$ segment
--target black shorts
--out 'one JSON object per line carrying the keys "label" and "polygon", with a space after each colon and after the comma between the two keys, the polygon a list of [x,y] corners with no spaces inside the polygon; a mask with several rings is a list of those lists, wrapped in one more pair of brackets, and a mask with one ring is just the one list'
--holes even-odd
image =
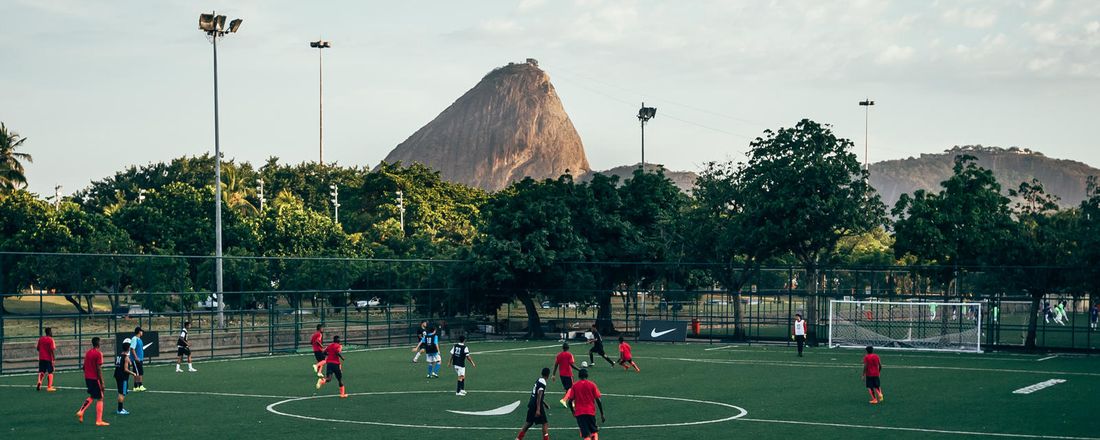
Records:
{"label": "black shorts", "polygon": [[572,376],[561,376],[561,383],[563,387],[564,390],[567,391],[572,387],[573,383]]}
{"label": "black shorts", "polygon": [[53,362],[46,360],[39,360],[38,368],[38,372],[43,373],[53,373],[54,369]]}
{"label": "black shorts", "polygon": [[546,414],[546,408],[544,407],[540,414],[536,416],[536,407],[532,406],[529,406],[527,411],[526,422],[530,424],[547,424],[548,422]]}
{"label": "black shorts", "polygon": [[595,417],[594,415],[577,415],[576,419],[581,432],[582,437],[586,438],[598,432],[598,428]]}
{"label": "black shorts", "polygon": [[619,362],[617,363],[622,364],[632,363],[632,358],[620,358]]}
{"label": "black shorts", "polygon": [[143,361],[138,360],[134,360],[133,364],[132,366],[136,375],[140,376],[144,374],[143,365]]}
{"label": "black shorts", "polygon": [[326,366],[326,377],[329,377],[333,375],[339,380],[342,380],[342,371],[341,364],[326,363],[325,368]]}
{"label": "black shorts", "polygon": [[590,353],[593,353],[601,355],[605,355],[605,351],[603,346],[602,343],[595,343],[591,349],[590,348]]}
{"label": "black shorts", "polygon": [[103,397],[102,389],[100,387],[98,380],[94,379],[89,379],[85,378],[88,395],[94,399],[102,399]]}
{"label": "black shorts", "polygon": [[191,351],[189,347],[178,347],[177,350],[177,356],[189,356],[191,355]]}
{"label": "black shorts", "polygon": [[880,388],[880,376],[867,376],[866,379],[866,384],[867,388],[875,389]]}
{"label": "black shorts", "polygon": [[127,396],[129,375],[115,375],[116,389],[119,395]]}
{"label": "black shorts", "polygon": [[314,351],[315,359],[318,362],[326,360],[326,356],[324,352],[320,351]]}

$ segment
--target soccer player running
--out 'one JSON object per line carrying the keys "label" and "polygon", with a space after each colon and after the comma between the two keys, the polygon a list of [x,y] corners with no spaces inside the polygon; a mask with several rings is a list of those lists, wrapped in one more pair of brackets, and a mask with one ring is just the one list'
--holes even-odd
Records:
{"label": "soccer player running", "polygon": [[325,364],[326,372],[324,376],[319,379],[316,384],[316,388],[319,389],[326,383],[331,381],[332,376],[335,376],[339,384],[340,398],[347,398],[345,385],[342,381],[342,360],[344,359],[341,353],[342,349],[339,336],[333,336],[333,342],[323,350],[326,355]]}
{"label": "soccer player running", "polygon": [[873,346],[866,346],[866,354],[863,359],[863,371],[862,375],[865,379],[866,385],[871,396],[870,404],[876,404],[885,400],[881,389],[880,376],[880,372],[882,367],[880,359],[878,355],[873,353]]}
{"label": "soccer player running", "polygon": [[178,373],[182,372],[181,363],[185,356],[187,360],[188,368],[189,372],[198,372],[192,365],[191,352],[188,340],[188,333],[191,323],[190,321],[186,321],[177,340],[177,359],[176,372]]}
{"label": "soccer player running", "polygon": [[594,365],[594,354],[598,354],[610,364],[613,368],[615,366],[615,362],[608,358],[605,353],[603,345],[602,337],[598,331],[596,326],[594,323],[590,328],[592,337],[586,342],[593,345],[589,351],[590,365]]}
{"label": "soccer player running", "polygon": [[127,415],[131,414],[124,408],[124,400],[128,390],[128,382],[131,376],[136,376],[135,372],[131,370],[130,360],[132,339],[124,339],[121,349],[116,355],[114,361],[114,378],[116,383],[117,397],[117,407],[116,414],[123,415]]}
{"label": "soccer player running", "polygon": [[526,434],[527,430],[535,424],[541,424],[543,436],[542,440],[549,440],[547,415],[546,411],[548,407],[544,400],[547,381],[551,373],[551,369],[544,367],[541,371],[541,377],[536,382],[532,389],[531,395],[528,404],[528,409],[525,423],[517,435],[516,440],[522,440]]}
{"label": "soccer player running", "polygon": [[101,368],[103,363],[103,353],[99,350],[100,344],[100,337],[93,337],[91,341],[93,347],[85,353],[83,367],[83,371],[87,389],[89,396],[84,402],[76,414],[79,422],[83,423],[84,412],[90,407],[94,400],[96,404],[96,426],[109,426],[109,423],[105,422],[102,417],[103,411],[103,404],[104,388]]}
{"label": "soccer player running", "polygon": [[631,365],[636,371],[640,373],[640,369],[632,359],[632,349],[630,345],[626,343],[623,337],[620,335],[618,339],[619,343],[619,359],[617,363],[623,367],[625,371],[628,371]]}
{"label": "soccer player running", "polygon": [[801,314],[796,314],[793,324],[792,335],[792,339],[796,341],[797,345],[797,353],[798,357],[803,357],[803,353],[808,329],[808,323],[803,319]]}
{"label": "soccer player running", "polygon": [[52,337],[52,328],[46,327],[44,330],[44,335],[39,338],[36,345],[36,349],[38,353],[38,373],[36,391],[40,390],[44,378],[48,379],[47,386],[47,392],[55,392],[56,390],[53,385],[54,373],[54,363],[56,351],[56,344]]}
{"label": "soccer player running", "polygon": [[131,344],[131,367],[134,373],[134,392],[147,391],[143,384],[143,374],[144,346],[142,338],[143,334],[143,329],[139,326],[134,329],[134,336],[130,338]]}
{"label": "soccer player running", "polygon": [[566,399],[568,403],[568,407],[576,419],[581,433],[581,437],[585,440],[598,440],[598,428],[595,418],[597,406],[599,408],[600,418],[600,423],[605,423],[604,410],[602,404],[600,392],[596,384],[588,380],[588,369],[581,369],[578,373],[580,379],[566,394]]}
{"label": "soccer player running", "polygon": [[323,324],[317,324],[315,333],[311,337],[311,344],[315,358],[316,363],[312,365],[313,370],[318,377],[324,377],[323,369],[326,361],[326,356],[324,352],[323,337]]}
{"label": "soccer player running", "polygon": [[[564,391],[568,392],[573,384],[573,370],[579,370],[575,364],[575,358],[569,351],[569,343],[563,343],[561,352],[555,356],[554,368],[556,376],[560,376]],[[565,397],[559,401],[564,406],[568,406]],[[551,376],[551,381],[555,380],[555,376]]]}
{"label": "soccer player running", "polygon": [[414,347],[413,352],[415,353],[412,362],[417,363],[419,358],[424,351],[420,343],[424,339],[427,334],[427,329],[428,325],[427,321],[421,321],[419,329],[417,333],[417,338],[418,344]]}
{"label": "soccer player running", "polygon": [[470,361],[472,367],[476,367],[476,364],[470,355],[470,350],[465,344],[466,336],[459,336],[459,343],[454,345],[450,352],[450,357],[448,361],[449,366],[453,365],[457,375],[456,396],[466,396],[465,385],[465,364],[466,360]]}

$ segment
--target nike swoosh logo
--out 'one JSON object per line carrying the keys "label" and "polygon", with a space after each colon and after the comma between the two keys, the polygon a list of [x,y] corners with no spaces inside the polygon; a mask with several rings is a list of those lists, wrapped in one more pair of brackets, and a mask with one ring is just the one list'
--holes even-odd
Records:
{"label": "nike swoosh logo", "polygon": [[147,349],[152,345],[155,343],[148,343],[143,346],[143,349]]}
{"label": "nike swoosh logo", "polygon": [[506,415],[511,413],[521,404],[518,400],[510,404],[495,409],[483,411],[465,411],[447,410],[447,412],[456,414],[480,416],[491,416]]}
{"label": "nike swoosh logo", "polygon": [[675,331],[676,329],[674,328],[672,329],[671,329],[659,332],[654,329],[651,330],[651,337],[656,338]]}

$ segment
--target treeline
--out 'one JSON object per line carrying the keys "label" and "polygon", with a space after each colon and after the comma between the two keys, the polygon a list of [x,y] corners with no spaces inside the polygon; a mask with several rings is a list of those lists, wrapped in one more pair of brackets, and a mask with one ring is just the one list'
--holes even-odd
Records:
{"label": "treeline", "polygon": [[[502,304],[519,301],[527,308],[531,333],[539,334],[538,301],[581,301],[598,305],[600,326],[610,326],[610,300],[615,292],[660,291],[688,292],[716,286],[737,295],[770,264],[796,265],[807,275],[798,287],[812,296],[825,288],[819,272],[838,265],[940,267],[920,274],[940,284],[955,283],[959,268],[1008,267],[989,290],[1031,294],[1035,308],[1043,294],[1097,297],[1100,261],[1100,198],[1094,178],[1081,205],[1061,210],[1039,181],[1023,182],[1007,191],[969,155],[957,155],[952,176],[936,191],[907,194],[889,211],[871,187],[849,140],[836,137],[828,126],[804,119],[793,127],[766,131],[752,142],[745,162],[708,162],[689,196],[679,191],[661,172],[636,172],[626,180],[598,175],[583,183],[567,175],[540,181],[526,179],[494,194],[443,181],[438,173],[418,165],[382,164],[376,170],[311,163],[286,165],[273,158],[257,169],[248,163],[223,162],[224,250],[229,257],[333,257],[347,260],[273,259],[226,259],[226,289],[229,305],[244,306],[273,291],[339,291],[370,287],[382,280],[403,279],[443,287],[469,301],[471,308],[491,313]],[[130,168],[60,201],[47,201],[21,190],[7,191],[0,202],[0,251],[210,256],[214,247],[213,157],[203,156]],[[90,295],[161,291],[187,293],[213,291],[212,258],[151,258],[141,266],[108,257],[59,261],[6,254],[0,268],[0,289],[9,294],[40,287],[65,293],[80,312],[89,312]],[[462,264],[372,264],[368,259],[459,260]],[[144,299],[152,308],[189,307],[193,297],[173,304]],[[339,219],[336,223],[332,186],[339,188]],[[414,293],[394,294],[387,301],[411,301]],[[1069,270],[1035,272],[1035,266],[1074,268]],[[331,304],[357,298],[332,293]],[[455,313],[442,305],[431,310]]]}

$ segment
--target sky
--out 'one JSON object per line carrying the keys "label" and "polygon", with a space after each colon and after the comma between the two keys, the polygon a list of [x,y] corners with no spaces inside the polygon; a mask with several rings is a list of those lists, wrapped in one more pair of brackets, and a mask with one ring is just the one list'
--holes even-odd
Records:
{"label": "sky", "polygon": [[[697,170],[708,161],[742,160],[751,140],[767,129],[792,126],[805,117],[830,124],[838,135],[855,140],[860,158],[868,128],[870,162],[940,152],[955,145],[1018,146],[1100,167],[1100,143],[1094,133],[1100,122],[1100,0],[893,1],[877,0],[630,1],[624,0],[415,1],[334,1],[224,0],[203,5],[192,0],[1,0],[0,5],[0,121],[27,138],[24,150],[35,158],[26,168],[31,190],[46,196],[59,184],[66,195],[128,167],[213,152],[213,69],[211,44],[196,26],[201,5],[244,22],[239,31],[218,42],[221,148],[226,158],[259,164],[273,155],[288,163],[318,160],[318,52],[307,43],[322,38],[333,43],[324,53],[325,162],[371,167],[496,67],[534,57],[549,75],[584,143],[592,168],[601,170],[640,161],[637,109],[642,102],[659,110],[646,129],[646,159],[674,170]],[[868,121],[860,99],[874,99]]]}

